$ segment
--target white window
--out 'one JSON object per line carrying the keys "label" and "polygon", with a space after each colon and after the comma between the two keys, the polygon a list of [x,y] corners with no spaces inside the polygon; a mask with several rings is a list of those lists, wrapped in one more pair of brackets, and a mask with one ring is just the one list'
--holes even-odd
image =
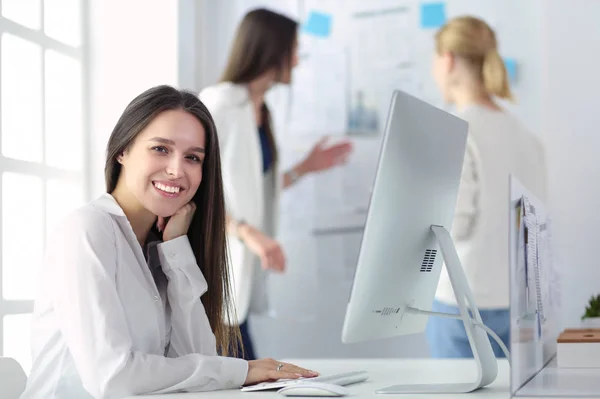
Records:
{"label": "white window", "polygon": [[46,238],[65,214],[84,202],[88,188],[85,183],[85,157],[87,150],[85,67],[86,44],[84,18],[88,0],[0,0],[0,254],[0,355],[16,358],[28,373],[31,366],[30,341],[30,319],[38,283],[36,273],[41,262]]}

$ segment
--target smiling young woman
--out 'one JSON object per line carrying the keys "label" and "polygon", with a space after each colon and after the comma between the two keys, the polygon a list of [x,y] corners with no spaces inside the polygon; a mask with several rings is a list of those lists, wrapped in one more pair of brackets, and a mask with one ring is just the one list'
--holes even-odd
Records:
{"label": "smiling young woman", "polygon": [[109,138],[105,171],[107,193],[71,214],[49,238],[45,260],[41,269],[42,282],[33,317],[33,366],[23,398],[118,398],[138,394],[227,389],[274,379],[315,375],[292,364],[277,369],[278,362],[269,359],[250,362],[232,357],[219,356],[239,340],[239,332],[225,323],[232,318],[225,229],[225,209],[218,140],[211,115],[195,94],[160,85],[142,93],[128,105]]}

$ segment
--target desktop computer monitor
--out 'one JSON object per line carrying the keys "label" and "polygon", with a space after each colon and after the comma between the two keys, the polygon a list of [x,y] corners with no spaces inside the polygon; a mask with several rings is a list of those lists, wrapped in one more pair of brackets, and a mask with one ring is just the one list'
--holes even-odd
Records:
{"label": "desktop computer monitor", "polygon": [[479,370],[477,380],[471,383],[412,385],[399,385],[382,389],[379,393],[411,393],[468,392],[491,383],[497,375],[497,364],[486,332],[476,326],[483,326],[449,232],[454,215],[467,140],[468,124],[463,120],[401,91],[395,91],[392,98],[370,201],[355,274],[342,332],[342,342],[348,343],[423,332],[429,317],[443,262],[446,263],[461,313],[458,317],[463,319]]}

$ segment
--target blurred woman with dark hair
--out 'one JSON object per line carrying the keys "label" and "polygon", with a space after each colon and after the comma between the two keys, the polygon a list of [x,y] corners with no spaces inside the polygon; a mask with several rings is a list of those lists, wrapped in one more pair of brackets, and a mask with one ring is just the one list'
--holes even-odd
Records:
{"label": "blurred woman with dark hair", "polygon": [[242,351],[247,359],[255,358],[254,350],[248,329],[247,319],[250,309],[260,312],[266,309],[265,271],[283,272],[285,268],[285,256],[280,244],[275,240],[279,197],[280,191],[294,184],[304,175],[324,170],[344,163],[353,148],[348,141],[327,147],[324,140],[317,143],[303,160],[281,175],[278,166],[278,154],[270,111],[265,101],[266,92],[275,84],[287,84],[291,82],[292,70],[298,63],[297,22],[283,15],[264,9],[256,9],[245,15],[237,30],[227,64],[219,84],[204,89],[199,96],[209,109],[215,120],[221,145],[227,214],[227,224],[236,310],[243,341]]}

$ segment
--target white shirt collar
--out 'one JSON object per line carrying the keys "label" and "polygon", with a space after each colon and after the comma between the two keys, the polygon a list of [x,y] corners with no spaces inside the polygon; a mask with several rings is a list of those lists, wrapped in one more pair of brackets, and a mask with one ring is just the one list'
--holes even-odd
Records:
{"label": "white shirt collar", "polygon": [[92,202],[93,205],[113,215],[126,217],[125,213],[118,203],[112,195],[108,193],[104,193]]}

